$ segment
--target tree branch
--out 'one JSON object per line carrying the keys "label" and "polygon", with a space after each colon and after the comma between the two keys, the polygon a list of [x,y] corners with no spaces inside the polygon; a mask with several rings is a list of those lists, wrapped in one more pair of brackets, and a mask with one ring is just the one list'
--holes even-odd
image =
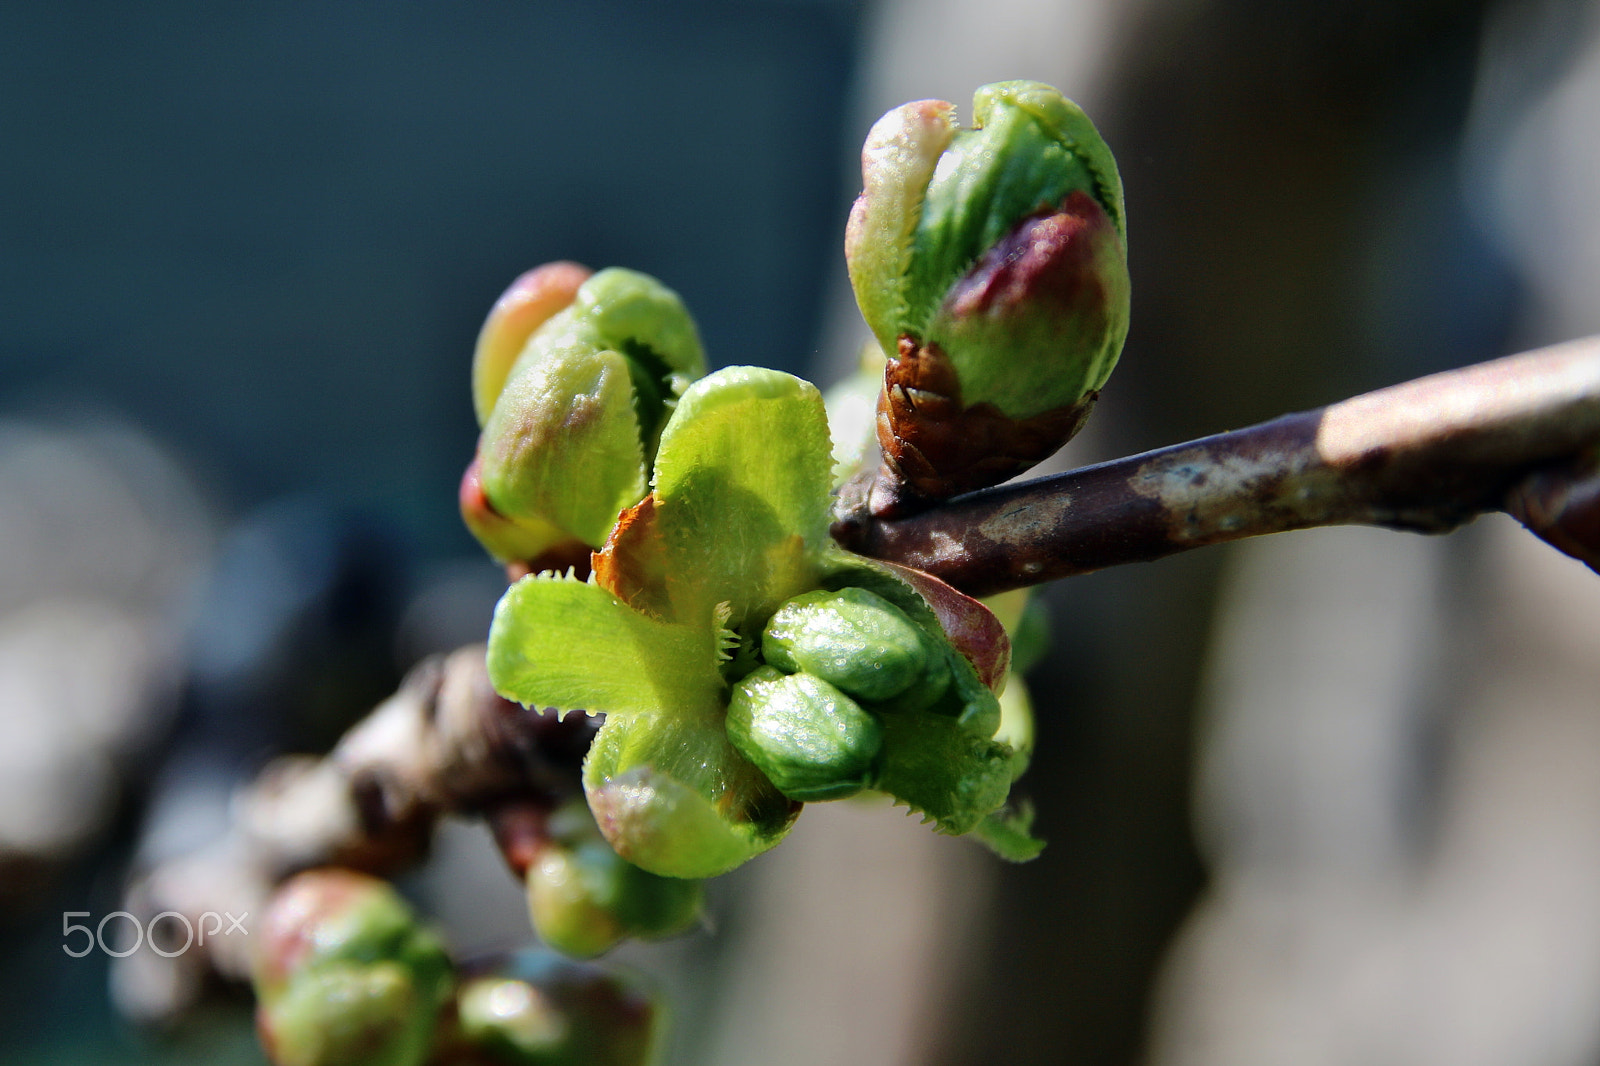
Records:
{"label": "tree branch", "polygon": [[[843,515],[834,532],[853,549],[928,571],[970,593],[983,595],[1243,537],[1319,525],[1361,522],[1429,532],[1445,531],[1485,510],[1508,509],[1549,541],[1595,566],[1600,563],[1600,338],[1591,338],[1407,383],[1309,412],[1052,477],[963,495],[908,519],[873,521],[863,507]],[[514,872],[525,867],[550,807],[578,790],[577,771],[594,723],[575,714],[560,722],[501,699],[488,684],[481,645],[418,665],[397,693],[351,730],[326,758],[293,757],[272,764],[235,799],[233,828],[207,848],[160,865],[132,883],[126,908],[143,919],[170,909],[198,922],[205,912],[260,910],[275,883],[301,868],[334,862],[377,873],[395,873],[420,857],[442,813],[484,815]],[[241,980],[248,971],[247,942],[218,939],[171,959],[144,951],[116,961],[114,979],[124,1011],[145,1019],[170,1019],[201,995],[208,965]]]}
{"label": "tree branch", "polygon": [[1600,480],[1594,454],[1600,439],[1600,337],[1591,337],[1420,379],[1261,424],[1045,478],[969,493],[907,518],[876,520],[858,503],[844,501],[834,536],[854,551],[928,571],[972,595],[985,595],[1245,537],[1322,525],[1369,524],[1432,533],[1448,531],[1484,511],[1507,510],[1560,549],[1600,569]]}
{"label": "tree branch", "polygon": [[[513,870],[520,874],[543,829],[544,815],[568,796],[580,793],[579,770],[595,728],[594,721],[576,713],[561,720],[529,710],[498,696],[488,681],[482,644],[419,662],[394,693],[346,733],[327,757],[281,756],[233,798],[229,831],[204,847],[166,861],[132,880],[123,906],[145,924],[161,912],[175,912],[200,929],[206,913],[260,914],[276,884],[298,871],[320,865],[337,865],[389,877],[415,864],[426,852],[439,818],[447,812],[485,817]],[[240,982],[250,977],[250,939],[225,937],[209,939],[171,957],[144,950],[113,960],[113,989],[123,1014],[142,1021],[169,1022],[189,1008],[203,994],[209,969]]]}

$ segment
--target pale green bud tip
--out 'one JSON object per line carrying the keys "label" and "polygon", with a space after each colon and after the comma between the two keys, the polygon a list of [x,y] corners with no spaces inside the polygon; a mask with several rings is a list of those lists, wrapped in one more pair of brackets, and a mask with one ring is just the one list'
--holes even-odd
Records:
{"label": "pale green bud tip", "polygon": [[539,520],[596,549],[601,545],[621,510],[636,503],[648,490],[628,360],[615,351],[570,349],[551,354],[530,366],[520,367],[505,387],[484,430],[480,447],[482,489],[496,512],[512,518]]}
{"label": "pale green bud tip", "polygon": [[762,637],[762,654],[768,664],[789,673],[805,672],[823,680],[855,698],[876,701],[900,695],[918,678],[931,653],[917,627],[896,607],[868,590],[850,587],[834,592],[820,591],[802,595],[785,603],[771,618]]}
{"label": "pale green bud tip", "polygon": [[553,262],[531,270],[518,277],[496,302],[479,333],[473,359],[472,388],[475,413],[480,427],[486,423],[514,362],[536,329],[572,302],[580,287],[591,274],[587,268],[573,262]]}
{"label": "pale green bud tip", "polygon": [[879,720],[832,684],[808,674],[784,675],[769,665],[756,670],[734,687],[725,724],[731,742],[788,797],[802,802],[842,798],[870,786],[884,735]]}
{"label": "pale green bud tip", "polygon": [[863,191],[851,210],[846,231],[846,255],[851,279],[862,313],[886,351],[893,352],[900,325],[909,317],[903,280],[909,271],[912,247],[924,195],[940,157],[957,131],[955,106],[945,101],[925,100],[900,106],[884,115],[870,130],[862,152]]}
{"label": "pale green bud tip", "polygon": [[640,358],[637,349],[646,349],[661,362],[666,372],[685,375],[689,381],[705,373],[704,355],[696,326],[679,295],[650,275],[614,266],[596,273],[577,290],[572,307],[573,319],[590,324],[601,343],[633,358]]}

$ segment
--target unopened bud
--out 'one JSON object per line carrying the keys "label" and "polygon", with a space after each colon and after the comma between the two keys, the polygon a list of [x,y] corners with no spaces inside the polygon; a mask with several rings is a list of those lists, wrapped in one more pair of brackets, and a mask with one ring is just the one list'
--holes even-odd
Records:
{"label": "unopened bud", "polygon": [[935,499],[1002,481],[1046,457],[1077,431],[1120,354],[1129,321],[1122,189],[1112,154],[1082,111],[1050,87],[1031,81],[983,86],[974,97],[975,129],[956,129],[953,104],[926,100],[891,111],[872,128],[863,153],[864,190],[852,212],[845,246],[852,279],[863,313],[889,359],[879,411],[879,438],[887,463],[871,502],[875,512],[891,515],[915,498]]}
{"label": "unopened bud", "polygon": [[280,888],[268,907],[256,951],[254,982],[259,1002],[257,1020],[263,1042],[276,1066],[413,1066],[427,1058],[439,1009],[447,1001],[452,978],[450,963],[438,939],[418,924],[409,907],[382,881],[347,870],[329,869],[303,872]]}
{"label": "unopened bud", "polygon": [[730,741],[786,795],[802,802],[835,799],[851,795],[871,785],[876,760],[883,745],[883,728],[877,718],[836,687],[819,678],[803,673],[788,675],[764,665],[735,685],[725,721]]}
{"label": "unopened bud", "polygon": [[602,837],[582,799],[564,806],[551,820],[552,840],[542,848],[526,874],[528,899],[533,925],[546,945],[572,957],[593,959],[630,937],[648,940],[674,936],[691,928],[699,917],[702,895],[700,881],[653,875],[623,860]]}
{"label": "unopened bud", "polygon": [[654,1060],[661,1014],[652,998],[638,982],[594,965],[567,961],[547,952],[523,951],[502,959],[472,975],[463,984],[456,1000],[461,1040],[485,1062],[511,1066],[642,1066]]}
{"label": "unopened bud", "polygon": [[293,980],[282,995],[261,1005],[256,1023],[263,1046],[275,1066],[417,1066],[429,1057],[432,1025],[418,1025],[418,1016],[431,1016],[438,1006],[425,1002],[402,964],[380,961],[370,965],[334,964]]}
{"label": "unopened bud", "polygon": [[514,363],[535,330],[572,303],[579,288],[591,275],[591,270],[579,264],[565,261],[545,264],[519,276],[497,300],[480,331],[475,349],[472,372],[472,390],[475,413],[480,428],[486,423]]}
{"label": "unopened bud", "polygon": [[762,654],[767,664],[788,673],[805,672],[823,680],[855,698],[873,701],[889,699],[907,690],[922,673],[925,662],[938,652],[901,610],[866,589],[848,587],[840,590],[807,593],[786,602],[771,618],[762,636]]}

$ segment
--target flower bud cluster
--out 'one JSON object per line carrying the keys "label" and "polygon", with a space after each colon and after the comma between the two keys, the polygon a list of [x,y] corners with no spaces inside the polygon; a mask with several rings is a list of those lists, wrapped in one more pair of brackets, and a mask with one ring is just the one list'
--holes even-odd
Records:
{"label": "flower bud cluster", "polygon": [[653,998],[636,982],[592,965],[568,961],[548,952],[529,951],[469,964],[458,973],[439,942],[386,883],[351,870],[325,869],[304,872],[284,884],[271,900],[257,950],[254,976],[261,1041],[274,1066],[490,1066],[645,1066],[657,1045],[659,1015]]}
{"label": "flower bud cluster", "polygon": [[998,704],[985,687],[953,685],[955,652],[947,640],[933,638],[891,602],[864,588],[846,587],[838,590],[807,592],[784,603],[771,617],[760,638],[763,664],[734,685],[725,724],[729,740],[788,797],[802,802],[842,798],[875,785],[886,741],[881,715],[928,710],[960,717],[992,735],[998,722]]}

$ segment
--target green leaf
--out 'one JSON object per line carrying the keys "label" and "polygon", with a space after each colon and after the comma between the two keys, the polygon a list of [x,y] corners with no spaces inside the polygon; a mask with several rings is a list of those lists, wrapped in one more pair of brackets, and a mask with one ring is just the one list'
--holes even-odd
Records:
{"label": "green leaf", "polygon": [[488,672],[497,692],[532,707],[590,711],[618,715],[642,712],[672,717],[720,713],[724,696],[714,632],[656,620],[625,605],[602,588],[568,577],[534,575],[517,582],[505,593],[495,611],[488,647]]}
{"label": "green leaf", "polygon": [[656,521],[666,554],[665,569],[677,620],[690,625],[707,626],[717,603],[730,605],[729,627],[742,635],[759,626],[786,599],[815,587],[818,555],[829,546],[830,440],[821,395],[811,384],[781,372],[752,367],[729,367],[697,382],[686,391],[663,432],[655,470]]}

